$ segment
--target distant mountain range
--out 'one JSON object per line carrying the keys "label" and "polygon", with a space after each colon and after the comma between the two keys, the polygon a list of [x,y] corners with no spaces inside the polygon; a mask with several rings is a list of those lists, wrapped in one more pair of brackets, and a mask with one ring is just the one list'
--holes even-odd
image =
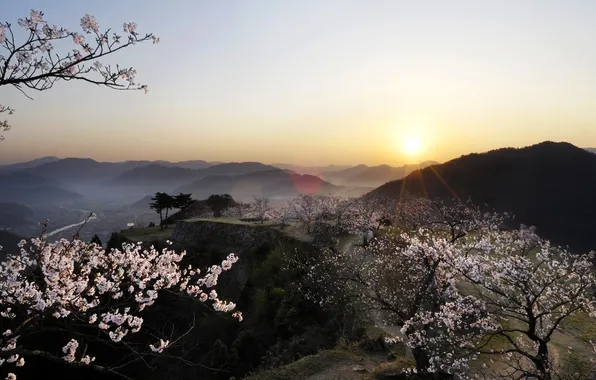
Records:
{"label": "distant mountain range", "polygon": [[138,167],[127,171],[119,175],[113,179],[112,184],[117,185],[129,185],[134,186],[148,184],[160,183],[164,182],[167,183],[191,180],[197,176],[197,170],[187,168],[172,166],[166,166],[159,164],[149,164],[149,165]]}
{"label": "distant mountain range", "polygon": [[0,180],[7,185],[0,188],[0,201],[16,202],[32,206],[58,204],[84,198],[97,201],[122,202],[126,204],[158,191],[177,192],[191,192],[195,198],[205,198],[212,194],[229,193],[241,200],[251,199],[253,195],[266,195],[272,197],[285,197],[294,196],[300,193],[323,193],[338,192],[348,195],[360,195],[372,188],[347,188],[329,183],[318,176],[297,173],[290,170],[255,162],[210,163],[205,161],[187,161],[179,163],[156,161],[99,162],[88,158],[66,158],[47,157],[19,164],[0,166]]}
{"label": "distant mountain range", "polygon": [[296,173],[301,174],[309,174],[318,176],[322,173],[327,172],[331,172],[343,170],[353,167],[353,165],[338,165],[316,166],[311,166],[291,164],[279,163],[275,163],[270,165],[284,170],[290,170]]}
{"label": "distant mountain range", "polygon": [[390,182],[374,190],[368,196],[377,195],[399,197],[403,190],[413,194],[423,194],[435,197],[457,196],[462,199],[470,198],[480,204],[487,204],[490,208],[515,214],[516,220],[521,223],[537,226],[539,234],[557,244],[568,245],[574,249],[585,251],[596,248],[596,240],[594,234],[596,227],[596,155],[567,143],[545,142],[520,149],[508,148],[499,149],[480,154],[471,154],[415,172],[400,180]]}
{"label": "distant mountain range", "polygon": [[[500,198],[505,194],[509,194],[502,181],[513,187],[526,186],[531,178],[549,173],[554,179],[562,169],[565,175],[573,173],[582,178],[578,163],[571,164],[565,150],[555,149],[550,156],[534,166],[530,166],[532,155],[519,154],[511,156],[503,152],[515,152],[519,150],[499,150],[487,153],[501,152],[493,165],[503,165],[508,169],[493,175],[493,169],[476,169],[475,159],[469,162],[469,157],[484,157],[484,155],[470,155],[442,164],[432,161],[398,167],[386,165],[373,166],[359,165],[351,167],[330,165],[314,167],[300,166],[280,163],[271,165],[255,162],[242,162],[220,163],[199,160],[175,162],[161,161],[142,161],[100,162],[87,158],[69,158],[45,157],[22,163],[0,166],[0,202],[13,202],[35,209],[41,206],[63,206],[76,201],[83,208],[130,206],[134,202],[157,191],[178,192],[191,192],[194,198],[205,198],[212,194],[228,193],[240,200],[250,199],[254,195],[262,195],[277,199],[289,197],[301,193],[330,193],[348,196],[359,196],[385,183],[407,177],[413,179],[412,173],[420,173],[424,176],[445,170],[447,179],[461,185],[459,190],[484,202],[493,198],[493,203],[507,211],[514,211],[520,216],[527,216],[524,212],[515,211],[526,207],[523,201],[508,195],[506,201]],[[596,156],[586,152],[595,150],[574,148],[590,161]],[[451,170],[455,162],[463,162],[463,169]],[[492,185],[486,188],[476,183],[485,181],[484,176]],[[561,189],[561,193],[573,198],[574,191]],[[528,211],[528,222],[535,222],[532,212]],[[547,177],[540,177],[537,183],[541,186]],[[536,191],[544,192],[549,190],[535,187]],[[382,189],[392,188],[396,184],[389,184]],[[516,196],[527,192],[515,190]],[[528,204],[538,201],[532,198]],[[554,200],[560,195],[553,194]],[[574,183],[571,178],[567,183]]]}
{"label": "distant mountain range", "polygon": [[0,174],[0,202],[17,202],[32,205],[40,205],[51,204],[75,200],[82,197],[80,194],[63,189],[56,182],[40,176],[26,172],[11,172],[4,174]]}
{"label": "distant mountain range", "polygon": [[414,171],[420,169],[439,163],[435,161],[426,161],[419,164],[394,167],[387,165],[372,166],[360,165],[343,170],[323,172],[321,176],[324,179],[338,185],[355,186],[361,186],[376,187],[390,181],[402,178]]}
{"label": "distant mountain range", "polygon": [[325,181],[318,177],[306,174],[297,174],[290,171],[274,168],[250,172],[233,176],[225,175],[212,175],[204,177],[187,185],[180,187],[176,192],[192,193],[194,198],[202,199],[212,194],[219,194],[226,193],[239,200],[248,200],[254,195],[272,197],[291,197],[301,193],[312,194],[321,194],[334,193],[342,189]]}

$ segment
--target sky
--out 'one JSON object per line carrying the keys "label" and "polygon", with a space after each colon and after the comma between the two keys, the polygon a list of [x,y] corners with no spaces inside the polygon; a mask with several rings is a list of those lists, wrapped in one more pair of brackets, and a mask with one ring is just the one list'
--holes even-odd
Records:
{"label": "sky", "polygon": [[[593,0],[460,1],[336,0],[136,1],[0,0],[1,20],[14,23],[33,9],[42,10],[49,23],[80,31],[79,20],[86,13],[94,15],[101,28],[122,29],[122,22],[136,21],[140,32],[151,32],[160,37],[160,44],[140,44],[112,56],[109,61],[137,69],[137,81],[149,85],[149,93],[116,91],[84,83],[60,82],[49,91],[29,93],[31,101],[10,86],[0,86],[0,102],[17,110],[13,116],[0,115],[13,125],[0,144],[0,162],[15,162],[42,156],[89,157],[104,161],[139,159],[281,162],[308,165],[335,164],[401,164],[427,160],[445,161],[464,154],[508,146],[520,147],[548,140],[569,142],[581,147],[596,146],[596,4]],[[403,147],[405,141],[418,140],[421,149],[414,154]]]}

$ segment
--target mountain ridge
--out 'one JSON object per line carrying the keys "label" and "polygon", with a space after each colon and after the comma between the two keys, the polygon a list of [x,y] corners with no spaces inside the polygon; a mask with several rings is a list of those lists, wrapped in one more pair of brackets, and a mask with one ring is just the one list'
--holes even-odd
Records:
{"label": "mountain ridge", "polygon": [[404,178],[383,185],[364,196],[382,196],[397,197],[404,191],[409,193],[434,197],[449,197],[456,196],[462,199],[470,198],[479,204],[484,204],[499,211],[514,213],[518,223],[536,225],[540,234],[557,244],[568,245],[578,250],[596,249],[596,244],[591,237],[592,233],[596,228],[596,222],[591,217],[596,211],[596,155],[568,143],[547,141],[521,148],[501,148],[482,153],[472,153],[446,162],[413,172]]}

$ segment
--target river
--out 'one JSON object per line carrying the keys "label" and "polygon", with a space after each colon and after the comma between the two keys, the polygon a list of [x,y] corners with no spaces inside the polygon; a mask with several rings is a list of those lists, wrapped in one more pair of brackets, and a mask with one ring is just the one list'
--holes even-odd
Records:
{"label": "river", "polygon": [[97,219],[97,215],[95,213],[91,213],[91,215],[82,221],[78,223],[68,225],[44,234],[43,237],[46,238],[54,235],[67,230],[74,227],[80,226],[87,222],[92,220]]}

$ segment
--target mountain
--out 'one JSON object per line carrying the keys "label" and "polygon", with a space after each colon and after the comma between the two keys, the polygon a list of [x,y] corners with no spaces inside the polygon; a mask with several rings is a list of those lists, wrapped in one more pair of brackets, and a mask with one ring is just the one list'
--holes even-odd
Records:
{"label": "mountain", "polygon": [[2,183],[2,187],[32,187],[39,186],[56,185],[56,183],[45,178],[37,175],[26,172],[9,172],[4,174],[0,174],[0,183]]}
{"label": "mountain", "polygon": [[586,150],[592,153],[595,153],[596,155],[596,148],[583,148]]}
{"label": "mountain", "polygon": [[270,165],[284,170],[290,170],[299,174],[308,174],[320,176],[322,173],[329,172],[333,172],[347,169],[353,166],[349,165],[339,165],[317,166],[310,166],[290,164],[280,163],[275,163]]}
{"label": "mountain", "polygon": [[191,160],[187,161],[172,162],[164,161],[158,161],[154,163],[166,166],[177,167],[195,170],[202,169],[216,165],[222,163],[218,162],[209,162],[201,160]]}
{"label": "mountain", "polygon": [[234,176],[220,175],[214,175],[205,177],[187,185],[181,187],[176,192],[192,193],[194,198],[198,199],[205,198],[212,194],[221,194],[226,193],[231,195],[236,199],[245,201],[250,200],[253,196],[284,197],[294,196],[301,193],[306,193],[310,194],[319,193],[324,194],[337,191],[340,188],[327,182],[316,176],[298,174],[276,168],[273,169],[253,172]]}
{"label": "mountain", "polygon": [[82,199],[82,195],[75,192],[52,186],[43,186],[19,188],[7,187],[2,186],[0,189],[0,199],[3,201],[8,201],[22,203],[26,204],[30,206],[47,205],[68,202],[75,200]]}
{"label": "mountain", "polygon": [[24,205],[18,203],[12,202],[0,202],[0,228],[10,228],[14,226],[24,225],[30,222],[34,215],[34,211],[30,208]]}
{"label": "mountain", "polygon": [[0,165],[0,172],[8,172],[19,171],[23,169],[27,169],[32,168],[38,166],[42,164],[53,162],[60,160],[58,157],[50,156],[46,156],[48,157],[44,157],[25,162],[5,165]]}
{"label": "mountain", "polygon": [[12,172],[7,174],[0,174],[0,201],[5,202],[16,202],[31,205],[38,205],[59,203],[79,199],[83,197],[79,194],[59,187],[55,182],[39,176],[25,172]]}
{"label": "mountain", "polygon": [[322,178],[335,184],[340,185],[371,187],[375,187],[390,181],[402,178],[414,171],[423,168],[433,165],[438,164],[438,162],[432,161],[426,161],[419,164],[410,165],[406,165],[399,167],[394,167],[387,165],[370,166],[364,165],[360,165],[343,170],[338,171],[326,172],[322,174]]}
{"label": "mountain", "polygon": [[13,254],[17,254],[19,251],[18,244],[23,238],[8,231],[0,230],[0,246],[2,249],[0,252],[0,261],[2,261],[6,253]]}
{"label": "mountain", "polygon": [[596,241],[593,237],[596,225],[596,155],[565,142],[558,143],[547,141],[524,148],[504,148],[480,154],[471,154],[412,173],[403,179],[390,182],[376,189],[366,196],[379,195],[383,196],[398,197],[403,190],[416,194],[424,194],[435,197],[457,196],[461,199],[471,198],[475,202],[486,205],[499,211],[514,213],[517,222],[537,226],[539,234],[557,244],[568,245],[574,250],[584,250],[596,249]]}
{"label": "mountain", "polygon": [[224,163],[212,166],[198,171],[198,175],[201,177],[205,177],[213,175],[218,175],[233,176],[246,174],[254,172],[265,171],[275,169],[280,170],[272,166],[264,164],[257,162],[233,162],[229,163]]}
{"label": "mountain", "polygon": [[26,171],[29,173],[34,174],[63,183],[76,182],[99,182],[116,177],[126,171],[142,166],[147,165],[149,161],[129,161],[113,163],[111,162],[99,162],[89,158],[66,158],[57,161],[49,162],[31,168]]}
{"label": "mountain", "polygon": [[166,166],[158,164],[150,164],[148,165],[139,167],[126,171],[115,178],[112,182],[114,184],[124,184],[137,185],[144,184],[176,182],[191,180],[197,176],[197,171],[191,169],[174,166]]}

